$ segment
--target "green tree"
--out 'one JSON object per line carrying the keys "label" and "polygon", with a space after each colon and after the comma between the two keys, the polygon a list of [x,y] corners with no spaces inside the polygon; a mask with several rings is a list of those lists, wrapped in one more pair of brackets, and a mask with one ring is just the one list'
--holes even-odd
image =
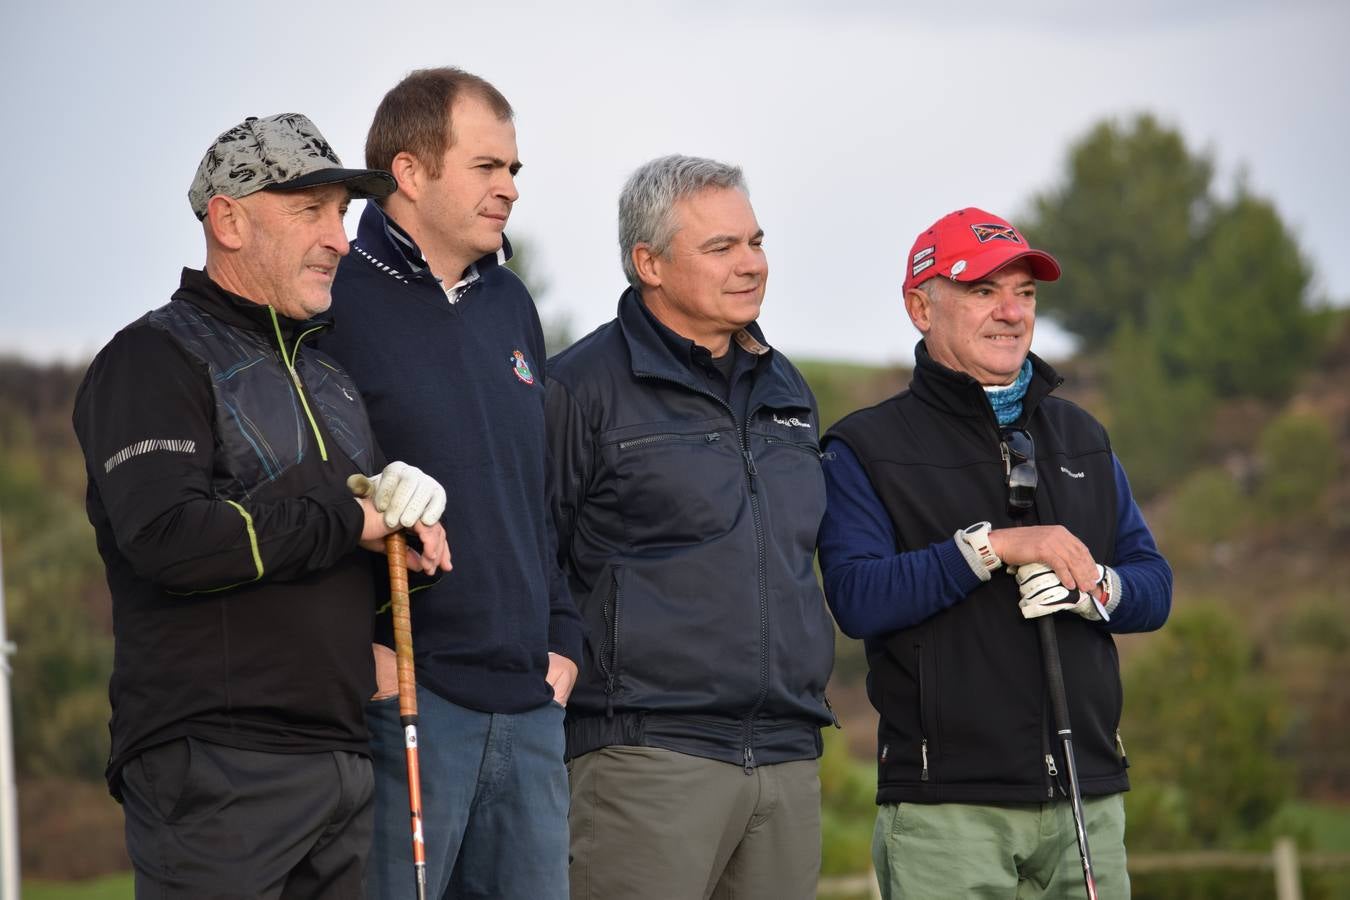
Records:
{"label": "green tree", "polygon": [[1256,666],[1253,648],[1243,633],[1240,621],[1217,606],[1204,605],[1175,612],[1164,631],[1151,638],[1148,651],[1127,670],[1128,701],[1122,734],[1133,752],[1131,778],[1140,795],[1127,798],[1129,805],[1168,810],[1163,823],[1149,815],[1131,816],[1135,845],[1140,849],[1176,849],[1206,847],[1240,847],[1267,840],[1264,830],[1292,793],[1292,775],[1276,753],[1284,728],[1282,699]]}
{"label": "green tree", "polygon": [[1147,326],[1155,302],[1177,290],[1195,263],[1210,225],[1214,205],[1210,193],[1213,165],[1207,155],[1193,153],[1177,131],[1164,126],[1148,114],[1124,123],[1114,120],[1102,121],[1070,147],[1064,183],[1034,198],[1032,213],[1023,230],[1031,242],[1052,252],[1064,266],[1061,281],[1039,298],[1041,310],[1092,346],[1104,343],[1123,325]]}
{"label": "green tree", "polygon": [[1110,365],[1106,386],[1109,414],[1103,417],[1110,429],[1113,447],[1127,472],[1136,495],[1149,498],[1185,474],[1199,457],[1208,433],[1213,404],[1212,393],[1200,379],[1168,376],[1155,342],[1128,323],[1119,328],[1108,350]]}
{"label": "green tree", "polygon": [[1201,377],[1220,393],[1273,398],[1284,395],[1306,365],[1317,339],[1317,322],[1307,304],[1312,271],[1271,203],[1242,191],[1234,201],[1218,210],[1201,254],[1187,277],[1155,309],[1163,354],[1172,370]]}

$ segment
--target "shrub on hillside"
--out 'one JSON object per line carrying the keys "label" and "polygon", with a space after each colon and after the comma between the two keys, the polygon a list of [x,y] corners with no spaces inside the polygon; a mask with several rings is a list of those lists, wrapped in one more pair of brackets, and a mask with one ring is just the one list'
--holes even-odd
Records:
{"label": "shrub on hillside", "polygon": [[1232,477],[1221,467],[1208,467],[1195,472],[1181,486],[1173,499],[1166,523],[1169,550],[1179,544],[1193,547],[1228,540],[1240,532],[1247,519],[1249,503]]}
{"label": "shrub on hillside", "polygon": [[1320,417],[1305,413],[1290,412],[1276,419],[1263,430],[1259,440],[1261,472],[1257,490],[1258,507],[1269,519],[1282,520],[1319,512],[1327,487],[1335,476],[1338,462],[1336,445],[1329,425]]}

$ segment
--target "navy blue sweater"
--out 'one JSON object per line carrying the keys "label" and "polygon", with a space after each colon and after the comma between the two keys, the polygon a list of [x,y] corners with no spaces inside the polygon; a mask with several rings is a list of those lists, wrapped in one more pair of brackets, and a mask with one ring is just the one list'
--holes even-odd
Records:
{"label": "navy blue sweater", "polygon": [[[454,570],[414,595],[411,610],[418,682],[451,702],[481,711],[511,713],[542,706],[553,698],[545,677],[549,650],[578,662],[581,655],[581,624],[556,561],[556,543],[547,504],[543,368],[546,356],[538,314],[524,284],[504,265],[510,246],[473,264],[453,303],[412,240],[373,203],[368,203],[350,253],[340,265],[333,292],[334,327],[322,348],[340,361],[362,391],[375,432],[388,459],[401,460],[426,470],[446,488],[448,503],[443,519],[453,557]],[[377,624],[377,636],[392,644],[387,614]]]}

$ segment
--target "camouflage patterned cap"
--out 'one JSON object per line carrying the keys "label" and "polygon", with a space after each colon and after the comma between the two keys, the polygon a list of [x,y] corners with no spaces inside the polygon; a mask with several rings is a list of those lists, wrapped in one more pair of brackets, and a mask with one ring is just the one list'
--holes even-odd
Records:
{"label": "camouflage patterned cap", "polygon": [[398,184],[389,173],[381,170],[343,169],[338,157],[310,119],[302,114],[288,113],[261,118],[251,117],[220,135],[207,151],[198,168],[188,194],[193,211],[199,220],[205,219],[208,201],[217,194],[239,199],[262,189],[294,190],[325,184],[346,183],[354,198],[380,199],[394,192]]}

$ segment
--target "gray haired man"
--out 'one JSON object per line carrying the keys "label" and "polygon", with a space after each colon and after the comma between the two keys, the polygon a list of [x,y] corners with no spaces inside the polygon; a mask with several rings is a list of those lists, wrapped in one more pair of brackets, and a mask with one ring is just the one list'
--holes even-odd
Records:
{"label": "gray haired man", "polygon": [[396,184],[386,171],[345,169],[311,121],[298,113],[248,120],[221,134],[206,152],[188,194],[207,241],[205,270],[186,269],[171,301],[122,329],[95,358],[77,395],[73,419],[88,473],[87,509],[107,571],[115,635],[109,787],[124,805],[127,843],[140,897],[361,898],[371,832],[372,776],[363,702],[376,688],[370,651],[374,595],[370,550],[383,551],[382,537],[401,527],[413,527],[422,545],[407,561],[428,574],[451,565],[439,516],[446,505],[442,487],[415,468],[392,462],[379,477],[375,500],[354,500],[345,484],[350,474],[374,472],[384,463],[352,378],[306,343],[325,328],[334,270],[349,248],[341,219],[352,197],[386,197]]}
{"label": "gray haired man", "polygon": [[832,666],[834,631],[813,573],[812,558],[824,504],[815,400],[800,373],[766,342],[757,324],[768,272],[762,237],[740,169],[706,159],[670,155],[645,164],[629,179],[618,204],[621,260],[630,285],[619,300],[618,316],[550,361],[547,399],[559,554],[589,632],[581,678],[567,708],[566,731],[571,783],[572,900],[595,898],[814,897],[819,865],[819,728],[832,720],[823,692]]}

